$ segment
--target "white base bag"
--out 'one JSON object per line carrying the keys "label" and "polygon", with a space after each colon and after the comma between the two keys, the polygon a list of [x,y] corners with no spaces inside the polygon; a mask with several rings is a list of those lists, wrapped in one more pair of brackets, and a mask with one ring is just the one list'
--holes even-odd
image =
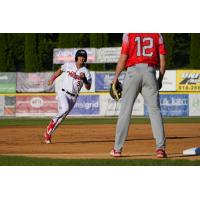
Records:
{"label": "white base bag", "polygon": [[200,155],[200,147],[195,147],[193,148],[188,149],[184,150],[183,151],[183,155],[192,155],[190,156],[195,155]]}

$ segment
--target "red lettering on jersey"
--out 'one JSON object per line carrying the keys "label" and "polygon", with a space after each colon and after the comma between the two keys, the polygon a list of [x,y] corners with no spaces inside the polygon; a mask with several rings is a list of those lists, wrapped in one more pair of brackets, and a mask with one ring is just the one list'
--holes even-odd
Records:
{"label": "red lettering on jersey", "polygon": [[159,63],[159,55],[161,54],[165,55],[167,53],[165,47],[161,34],[155,33],[128,33],[123,35],[123,39],[121,53],[122,54],[128,55],[128,58],[126,63],[126,67],[132,66],[136,64],[143,63],[145,63],[157,66]]}
{"label": "red lettering on jersey", "polygon": [[81,80],[80,76],[78,75],[73,71],[67,71],[68,75],[73,78],[77,80]]}

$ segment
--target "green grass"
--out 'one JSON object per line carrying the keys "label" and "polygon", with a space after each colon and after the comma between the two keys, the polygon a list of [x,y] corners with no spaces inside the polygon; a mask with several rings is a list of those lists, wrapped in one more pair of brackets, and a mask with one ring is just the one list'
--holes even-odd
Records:
{"label": "green grass", "polygon": [[[26,126],[35,125],[46,125],[49,123],[50,119],[51,118],[10,118],[8,119],[4,118],[0,118],[0,126],[11,126],[22,125]],[[117,118],[112,117],[110,118],[106,117],[102,118],[98,118],[92,117],[94,118],[68,118],[65,120],[64,120],[63,124],[69,125],[94,124],[116,124],[117,120]],[[164,123],[200,123],[200,117],[171,117],[168,118],[164,118]],[[150,123],[150,122],[149,118],[141,117],[136,117],[131,119],[131,123],[134,124],[143,124]]]}
{"label": "green grass", "polygon": [[161,160],[157,159],[134,159],[136,160],[130,159],[58,159],[40,158],[36,158],[17,156],[0,156],[0,165],[3,166],[199,166],[200,164],[200,160],[196,160],[192,161],[184,159],[182,160],[175,160],[165,159]]}

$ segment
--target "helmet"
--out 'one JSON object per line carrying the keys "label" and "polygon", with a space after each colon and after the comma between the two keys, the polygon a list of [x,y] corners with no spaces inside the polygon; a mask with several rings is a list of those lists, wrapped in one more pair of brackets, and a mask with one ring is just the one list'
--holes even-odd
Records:
{"label": "helmet", "polygon": [[75,55],[75,61],[79,60],[78,59],[78,56],[83,56],[85,58],[85,62],[87,62],[87,52],[85,50],[81,49],[77,51]]}

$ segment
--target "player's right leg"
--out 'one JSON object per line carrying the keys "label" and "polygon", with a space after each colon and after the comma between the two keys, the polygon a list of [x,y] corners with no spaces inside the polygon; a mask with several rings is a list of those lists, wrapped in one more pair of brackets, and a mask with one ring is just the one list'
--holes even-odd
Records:
{"label": "player's right leg", "polygon": [[155,74],[155,70],[151,67],[149,67],[145,75],[144,74],[144,79],[142,93],[143,96],[145,101],[148,108],[149,114],[150,119],[153,133],[153,135],[156,141],[156,153],[159,158],[163,155],[163,157],[166,157],[165,148],[165,143],[166,141],[164,127],[162,118],[161,114],[159,98],[159,94],[157,82]]}

